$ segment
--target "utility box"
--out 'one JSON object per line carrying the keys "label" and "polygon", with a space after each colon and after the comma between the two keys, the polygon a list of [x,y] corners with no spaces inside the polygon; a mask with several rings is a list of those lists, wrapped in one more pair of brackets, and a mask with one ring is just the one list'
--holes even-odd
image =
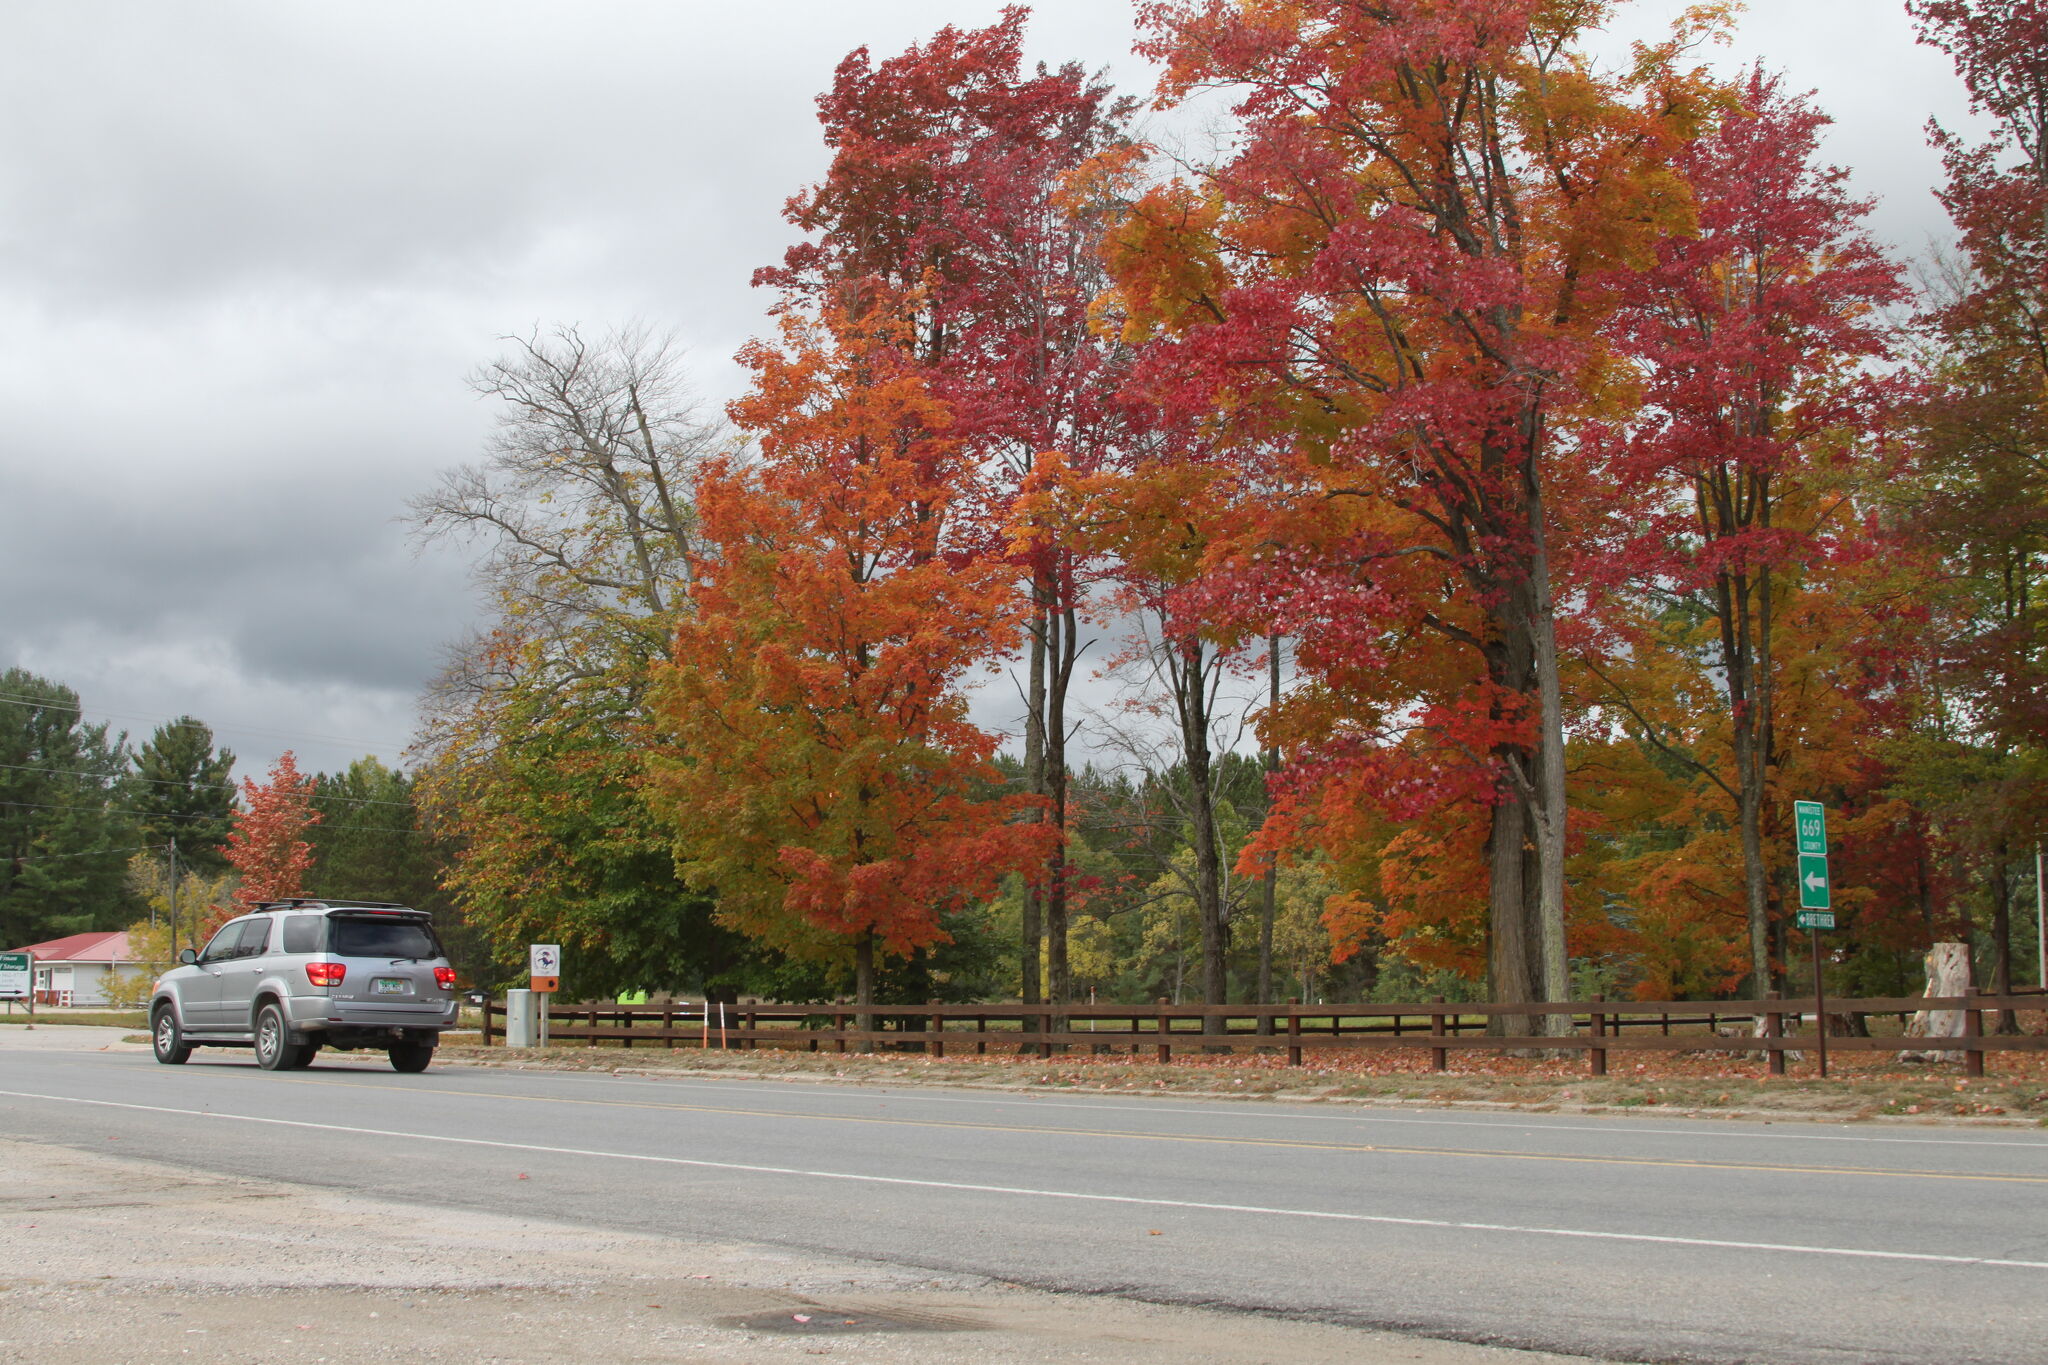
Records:
{"label": "utility box", "polygon": [[507,992],[505,1042],[508,1047],[532,1048],[540,1045],[539,998],[533,991],[526,989],[512,989]]}

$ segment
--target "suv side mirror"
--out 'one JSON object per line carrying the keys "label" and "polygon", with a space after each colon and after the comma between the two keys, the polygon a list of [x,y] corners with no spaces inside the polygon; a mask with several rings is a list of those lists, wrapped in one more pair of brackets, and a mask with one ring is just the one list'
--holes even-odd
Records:
{"label": "suv side mirror", "polygon": [[198,953],[193,949],[188,947],[180,952],[178,959],[182,965],[193,965],[198,959]]}

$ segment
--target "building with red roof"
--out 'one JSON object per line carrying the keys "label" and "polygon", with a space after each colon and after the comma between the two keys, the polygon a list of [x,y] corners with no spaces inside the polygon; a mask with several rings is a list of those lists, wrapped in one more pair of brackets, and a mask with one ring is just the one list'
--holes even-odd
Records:
{"label": "building with red roof", "polygon": [[34,960],[33,992],[37,1004],[56,1006],[107,1004],[106,987],[116,976],[138,966],[132,956],[126,931],[98,931],[82,933],[9,951],[30,953]]}

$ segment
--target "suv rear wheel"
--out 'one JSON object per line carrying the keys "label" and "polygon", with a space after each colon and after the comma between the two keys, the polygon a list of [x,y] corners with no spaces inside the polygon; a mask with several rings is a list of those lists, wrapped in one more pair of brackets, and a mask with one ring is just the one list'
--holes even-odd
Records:
{"label": "suv rear wheel", "polygon": [[259,1066],[272,1070],[296,1070],[310,1061],[312,1049],[306,1045],[292,1043],[283,1012],[273,1001],[264,1005],[258,1013],[254,1037],[254,1048]]}
{"label": "suv rear wheel", "polygon": [[417,1073],[426,1070],[432,1059],[435,1049],[432,1043],[407,1043],[390,1047],[388,1053],[393,1070],[403,1073]]}
{"label": "suv rear wheel", "polygon": [[192,1050],[191,1046],[185,1043],[171,1005],[159,1005],[152,1021],[152,1040],[154,1055],[159,1063],[170,1065],[183,1064],[188,1060]]}

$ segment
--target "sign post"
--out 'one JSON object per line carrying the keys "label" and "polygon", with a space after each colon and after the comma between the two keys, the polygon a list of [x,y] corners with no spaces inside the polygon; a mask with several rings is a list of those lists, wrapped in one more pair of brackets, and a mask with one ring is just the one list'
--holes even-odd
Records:
{"label": "sign post", "polygon": [[547,944],[531,944],[529,948],[530,988],[539,998],[538,1027],[538,1045],[545,1047],[549,1041],[549,1008],[551,995],[559,989],[559,977],[561,962],[561,950],[559,945]]}
{"label": "sign post", "polygon": [[1825,808],[1820,802],[1795,801],[1795,817],[1800,908],[1796,918],[1797,927],[1808,930],[1814,975],[1819,1073],[1823,1079],[1828,1075],[1827,1036],[1820,931],[1836,929],[1836,921],[1831,906],[1831,886],[1827,850]]}
{"label": "sign post", "polygon": [[30,1014],[34,1013],[33,976],[33,955],[25,952],[15,953],[0,953],[0,999],[6,1000],[11,1014],[14,999],[27,1000]]}

